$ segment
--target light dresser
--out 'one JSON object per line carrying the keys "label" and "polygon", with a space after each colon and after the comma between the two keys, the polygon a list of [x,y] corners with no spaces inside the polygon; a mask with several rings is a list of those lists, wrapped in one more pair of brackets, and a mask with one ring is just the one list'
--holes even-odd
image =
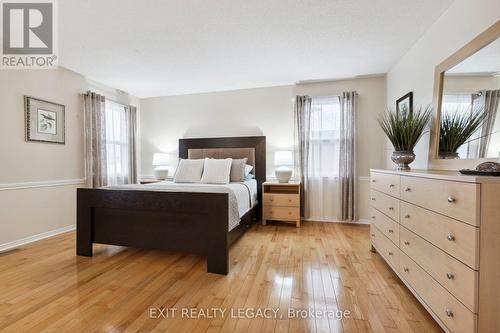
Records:
{"label": "light dresser", "polygon": [[409,171],[373,170],[371,172],[371,246],[386,262],[446,332],[469,333],[479,332],[484,333],[500,332],[500,177],[465,176],[453,171],[441,171],[421,170]]}

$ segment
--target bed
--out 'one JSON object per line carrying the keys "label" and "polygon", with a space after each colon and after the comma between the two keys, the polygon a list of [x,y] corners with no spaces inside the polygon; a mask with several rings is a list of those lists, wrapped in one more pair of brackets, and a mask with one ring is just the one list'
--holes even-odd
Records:
{"label": "bed", "polygon": [[93,243],[175,251],[207,256],[207,272],[227,275],[229,268],[228,252],[230,247],[261,215],[262,185],[266,177],[266,140],[264,136],[249,137],[179,139],[179,157],[184,159],[213,158],[248,158],[248,164],[252,165],[255,179],[237,184],[233,183],[224,186],[204,184],[182,184],[163,182],[145,185],[132,185],[92,189],[83,188],[77,189],[77,255],[93,256]]}

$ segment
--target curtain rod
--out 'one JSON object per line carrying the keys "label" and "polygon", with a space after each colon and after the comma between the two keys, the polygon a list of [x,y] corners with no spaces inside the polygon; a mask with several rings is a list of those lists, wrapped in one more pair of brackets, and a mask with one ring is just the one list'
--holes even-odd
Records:
{"label": "curtain rod", "polygon": [[124,104],[113,99],[109,98],[103,94],[98,93],[89,90],[80,94],[84,96],[88,95],[89,92],[91,93],[95,93],[100,95],[104,97],[105,99],[106,100],[122,105],[126,107],[131,107],[129,106],[138,107],[132,104]]}

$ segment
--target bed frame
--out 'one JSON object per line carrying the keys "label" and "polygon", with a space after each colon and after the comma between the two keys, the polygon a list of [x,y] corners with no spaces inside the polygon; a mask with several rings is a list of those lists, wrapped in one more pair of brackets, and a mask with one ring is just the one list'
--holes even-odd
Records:
{"label": "bed frame", "polygon": [[86,256],[93,256],[93,243],[175,251],[207,256],[207,272],[227,275],[229,262],[228,258],[229,246],[233,243],[261,216],[262,192],[261,188],[266,176],[266,139],[263,135],[253,137],[235,137],[184,139],[179,139],[179,157],[186,159],[194,152],[207,151],[225,151],[225,156],[231,151],[243,148],[251,148],[254,154],[254,172],[257,182],[258,204],[242,217],[241,224],[228,233],[228,193],[167,192],[140,190],[116,190],[81,188],[77,189],[77,255]]}

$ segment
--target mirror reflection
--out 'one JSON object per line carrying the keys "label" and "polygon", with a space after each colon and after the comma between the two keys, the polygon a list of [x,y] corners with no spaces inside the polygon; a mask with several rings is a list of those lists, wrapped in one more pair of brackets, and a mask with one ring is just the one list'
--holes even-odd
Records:
{"label": "mirror reflection", "polygon": [[499,113],[500,90],[500,38],[493,42],[444,73],[443,90],[441,110],[439,145],[439,158],[500,158],[500,119]]}

